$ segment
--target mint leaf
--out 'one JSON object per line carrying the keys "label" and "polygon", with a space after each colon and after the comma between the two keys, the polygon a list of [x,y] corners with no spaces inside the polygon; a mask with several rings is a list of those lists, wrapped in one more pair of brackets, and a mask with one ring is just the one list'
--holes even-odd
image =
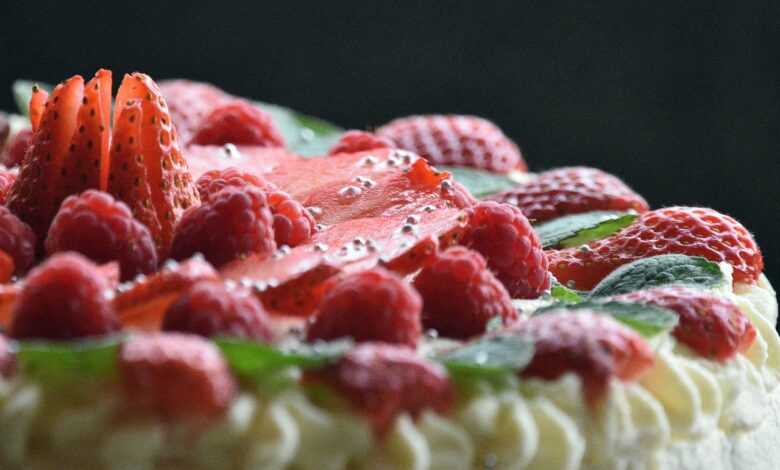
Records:
{"label": "mint leaf", "polygon": [[475,197],[480,198],[509,189],[518,184],[506,175],[494,173],[476,169],[462,167],[442,166],[437,166],[438,170],[445,171],[451,174],[454,180],[465,186]]}
{"label": "mint leaf", "polygon": [[553,312],[574,312],[584,309],[592,310],[599,313],[607,314],[646,337],[651,337],[670,330],[678,323],[678,317],[676,313],[670,310],[654,306],[626,302],[610,301],[605,302],[589,300],[575,304],[556,304],[539,309],[534,314],[543,314]]}
{"label": "mint leaf", "polygon": [[545,249],[552,248],[564,248],[582,245],[591,241],[601,239],[611,235],[632,223],[637,217],[636,213],[611,211],[594,211],[585,213],[565,216],[541,223],[534,227]]}
{"label": "mint leaf", "polygon": [[580,302],[584,300],[583,293],[577,291],[569,288],[561,284],[554,280],[550,293],[550,297],[558,301],[563,302],[572,303],[576,303]]}
{"label": "mint leaf", "polygon": [[516,334],[505,333],[481,337],[455,349],[441,353],[434,358],[445,366],[453,377],[457,380],[482,379],[492,382],[501,381],[523,370],[533,357],[534,350],[532,340]]}
{"label": "mint leaf", "polygon": [[281,106],[269,103],[257,102],[259,107],[270,114],[274,123],[281,133],[288,148],[301,155],[309,157],[325,155],[331,146],[337,142],[343,132],[342,128],[321,119],[302,114]]}
{"label": "mint leaf", "polygon": [[702,257],[694,257],[676,254],[669,254],[645,258],[632,262],[617,269],[599,282],[590,293],[590,297],[597,297],[612,296],[663,285],[674,284],[682,284],[703,287],[714,287],[724,283],[724,276],[718,265]]}
{"label": "mint leaf", "polygon": [[17,353],[16,358],[21,371],[26,377],[30,377],[43,383],[60,382],[70,380],[79,381],[87,379],[99,379],[109,377],[116,372],[116,363],[120,346],[122,341],[122,335],[108,338],[67,342],[24,341],[16,344]]}
{"label": "mint leaf", "polygon": [[27,80],[15,80],[12,85],[12,93],[19,112],[25,116],[29,116],[29,104],[32,93],[33,86],[36,85],[40,88],[50,92],[53,87],[48,84],[40,82],[35,82]]}
{"label": "mint leaf", "polygon": [[215,342],[222,352],[232,369],[239,375],[257,380],[261,380],[265,377],[285,368],[298,367],[305,369],[321,367],[337,360],[348,350],[352,347],[352,343],[348,341],[338,341],[313,344],[303,344],[287,347],[281,347],[244,340],[229,338],[216,338]]}

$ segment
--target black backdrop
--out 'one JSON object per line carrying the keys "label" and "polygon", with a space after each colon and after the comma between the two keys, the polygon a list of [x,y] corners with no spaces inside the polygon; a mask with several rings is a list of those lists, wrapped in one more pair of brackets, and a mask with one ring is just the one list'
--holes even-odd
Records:
{"label": "black backdrop", "polygon": [[446,112],[471,113],[492,118],[521,145],[533,170],[576,163],[598,166],[623,177],[656,207],[670,204],[709,205],[738,218],[754,232],[763,249],[770,276],[780,280],[780,225],[777,220],[780,192],[777,135],[780,36],[778,7],[772,2],[623,2],[598,2],[599,6],[520,2],[362,2],[358,3],[277,1],[234,4],[227,2],[159,2],[121,6],[115,2],[36,2],[0,2],[0,108],[13,108],[9,86],[16,76],[54,82],[76,73],[91,75],[98,66],[110,67],[118,74],[138,69],[158,78],[181,76],[214,82],[232,92],[283,104],[352,128],[373,126],[407,113]]}

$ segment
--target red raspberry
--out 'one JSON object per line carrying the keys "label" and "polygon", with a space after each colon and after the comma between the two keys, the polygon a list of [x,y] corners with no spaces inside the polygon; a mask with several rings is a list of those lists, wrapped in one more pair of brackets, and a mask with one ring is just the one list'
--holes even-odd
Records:
{"label": "red raspberry", "polygon": [[320,340],[330,340],[345,337],[350,337],[359,342],[377,341],[405,345],[413,347],[417,344],[421,331],[421,315],[422,301],[418,293],[407,283],[397,275],[381,268],[374,269],[350,274],[339,280],[333,281],[327,286],[319,306],[319,310],[309,327],[307,337],[309,341]]}
{"label": "red raspberry", "polygon": [[634,210],[640,213],[648,211],[647,202],[618,178],[595,168],[581,167],[566,167],[543,172],[527,183],[489,198],[519,207],[527,218],[535,223],[566,215],[599,210]]}
{"label": "red raspberry", "polygon": [[4,204],[7,196],[12,186],[16,180],[18,175],[18,172],[11,170],[0,170],[0,204]]}
{"label": "red raspberry", "polygon": [[616,296],[615,300],[650,304],[675,311],[679,316],[679,322],[672,334],[681,342],[705,358],[724,361],[732,357],[738,352],[743,352],[751,346],[756,336],[756,331],[744,313],[731,301],[704,290],[680,286],[654,288]]}
{"label": "red raspberry", "polygon": [[21,130],[9,140],[2,153],[2,158],[0,158],[0,162],[7,167],[10,168],[21,165],[27,150],[31,145],[33,136],[33,132],[30,128]]}
{"label": "red raspberry", "polygon": [[13,258],[5,252],[0,251],[0,283],[6,283],[10,282],[13,276],[15,270],[15,266]]}
{"label": "red raspberry", "polygon": [[248,186],[254,186],[268,192],[276,189],[274,186],[263,178],[254,174],[242,171],[233,167],[220,170],[212,170],[205,173],[197,180],[196,185],[202,202],[206,202],[210,200],[211,196],[217,193],[226,187],[235,187],[242,188]]}
{"label": "red raspberry", "polygon": [[481,255],[464,247],[456,246],[438,254],[423,268],[414,281],[414,285],[423,298],[423,312],[422,319],[424,327],[433,329],[443,336],[457,338],[467,338],[485,333],[488,322],[496,316],[501,317],[505,325],[517,320],[517,313],[505,288],[487,268],[486,262]]}
{"label": "red raspberry", "polygon": [[316,230],[316,222],[312,216],[301,203],[294,199],[288,194],[282,191],[277,191],[268,194],[268,201],[273,214],[273,223],[276,245],[281,246],[286,245],[292,247],[300,245],[309,241]]}
{"label": "red raspberry", "polygon": [[139,274],[147,274],[156,271],[158,261],[154,241],[147,227],[136,220],[129,209],[123,202],[115,200],[110,194],[95,190],[87,190],[81,194],[69,196],[62,204],[49,229],[45,247],[48,254],[65,251],[79,252],[97,263],[107,263],[114,260],[119,262],[121,269],[121,280],[129,280]]}
{"label": "red raspberry", "polygon": [[533,299],[539,297],[550,285],[547,260],[539,239],[526,218],[516,207],[491,201],[483,201],[468,210],[469,219],[464,236],[463,244],[477,251],[486,258],[489,267],[503,284],[513,298]]}
{"label": "red raspberry", "polygon": [[754,283],[762,271],[764,265],[761,253],[751,234],[734,219],[709,208],[669,207],[642,214],[633,224],[610,237],[594,241],[580,247],[547,251],[551,271],[559,281],[577,289],[590,290],[603,278],[618,267],[638,259],[665,254],[679,254],[704,257],[714,262],[726,261],[734,267],[733,282]]}
{"label": "red raspberry", "polygon": [[20,275],[24,274],[31,266],[35,258],[36,236],[31,228],[12,213],[9,209],[4,206],[0,206],[0,249],[12,257],[16,268],[16,273]]}
{"label": "red raspberry", "polygon": [[582,380],[586,399],[592,406],[605,396],[611,377],[617,377],[623,380],[634,380],[654,363],[653,350],[637,333],[606,315],[583,309],[576,312],[560,311],[551,311],[535,316],[512,327],[513,331],[530,338],[534,343],[534,357],[521,374],[525,377],[534,377],[553,381],[569,371],[577,374]]}
{"label": "red raspberry", "polygon": [[99,267],[80,255],[73,253],[65,253],[52,256],[45,262],[31,271],[25,281],[13,311],[11,325],[9,329],[11,337],[19,339],[33,338],[62,340],[104,335],[118,330],[120,325],[111,303],[105,295],[111,290],[108,283],[103,277]]}
{"label": "red raspberry", "polygon": [[16,367],[16,363],[14,354],[10,344],[6,337],[0,333],[0,377],[10,377],[15,371]]}
{"label": "red raspberry", "polygon": [[259,189],[251,187],[239,188],[227,187],[218,193],[211,196],[210,200],[185,212],[176,229],[171,251],[171,257],[177,260],[184,260],[199,252],[215,267],[219,267],[236,258],[253,253],[269,256],[276,248],[273,236],[272,217],[264,192]]}
{"label": "red raspberry", "polygon": [[453,115],[425,115],[399,118],[377,129],[376,134],[392,141],[400,148],[417,153],[429,160],[433,165],[447,165],[468,166],[498,172],[508,172],[512,170],[527,171],[527,166],[516,144],[510,139],[492,122],[475,116]]}
{"label": "red raspberry", "polygon": [[444,369],[439,365],[426,360],[416,354],[414,350],[386,344],[364,343],[351,350],[336,364],[323,369],[306,373],[305,382],[324,383],[334,388],[348,399],[352,407],[368,417],[372,422],[375,432],[381,436],[391,429],[396,417],[403,413],[408,413],[415,418],[428,409],[441,413],[447,412],[454,405],[455,391]]}
{"label": "red raspberry", "polygon": [[272,337],[270,321],[260,302],[249,292],[243,289],[228,289],[223,283],[217,282],[201,281],[188,288],[168,309],[163,320],[162,329],[166,331],[176,331],[195,334],[206,337],[225,336],[252,339],[270,343]]}
{"label": "red raspberry", "polygon": [[284,141],[269,115],[252,104],[244,100],[237,99],[216,107],[203,120],[195,132],[190,143],[202,145],[223,145],[229,143],[240,145],[253,145],[267,147],[284,147]]}
{"label": "red raspberry", "polygon": [[182,142],[189,142],[201,123],[214,108],[233,99],[233,97],[222,90],[212,85],[185,80],[166,80],[158,83],[161,91],[168,105],[171,118]]}
{"label": "red raspberry", "polygon": [[119,355],[118,366],[125,396],[132,408],[150,412],[167,419],[202,417],[216,417],[224,413],[236,395],[237,385],[221,353],[213,344],[198,336],[175,333],[157,333],[130,337],[123,345]]}
{"label": "red raspberry", "polygon": [[388,148],[393,148],[395,147],[392,141],[386,138],[378,136],[368,132],[357,130],[351,130],[344,133],[339,140],[328,152],[329,155],[334,155],[342,153],[355,153],[377,149]]}

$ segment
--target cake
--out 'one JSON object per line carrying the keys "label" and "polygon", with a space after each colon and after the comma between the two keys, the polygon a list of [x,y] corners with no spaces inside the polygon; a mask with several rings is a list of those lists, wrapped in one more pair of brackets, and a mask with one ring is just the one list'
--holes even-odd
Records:
{"label": "cake", "polygon": [[0,468],[9,469],[526,469],[631,469],[710,470],[775,468],[780,432],[780,345],[776,294],[764,273],[760,248],[740,222],[711,208],[679,207],[654,208],[617,177],[593,168],[571,167],[531,173],[518,147],[494,123],[473,116],[425,115],[400,118],[370,131],[349,131],[278,106],[235,97],[211,85],[181,80],[156,83],[140,72],[125,76],[112,105],[110,71],[101,70],[87,83],[77,75],[52,88],[21,83],[16,87],[30,120],[13,117],[3,140],[0,197]]}

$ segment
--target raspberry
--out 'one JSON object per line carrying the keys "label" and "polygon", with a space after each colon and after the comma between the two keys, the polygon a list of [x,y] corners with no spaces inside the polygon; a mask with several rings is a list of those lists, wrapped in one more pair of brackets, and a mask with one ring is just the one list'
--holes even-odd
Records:
{"label": "raspberry", "polygon": [[288,194],[282,191],[277,191],[268,194],[268,200],[273,216],[273,226],[275,235],[275,239],[277,246],[281,246],[286,245],[292,247],[300,245],[309,241],[316,230],[316,222],[312,216],[301,203],[294,199]]}
{"label": "raspberry", "polygon": [[18,175],[17,171],[9,170],[0,170],[0,204],[4,204],[7,196]]}
{"label": "raspberry", "polygon": [[218,267],[241,256],[251,254],[270,255],[276,247],[273,237],[272,216],[267,204],[266,196],[261,190],[251,187],[239,188],[227,187],[199,206],[189,209],[183,216],[176,229],[171,250],[171,257],[178,260],[183,260],[199,252],[203,254],[210,263]]}
{"label": "raspberry", "polygon": [[633,224],[610,237],[594,241],[580,247],[547,251],[551,271],[559,281],[578,289],[589,290],[608,274],[620,266],[642,258],[665,254],[679,254],[704,257],[716,263],[724,261],[732,265],[734,282],[754,283],[762,272],[764,264],[760,250],[750,233],[737,220],[708,208],[670,207],[641,214]]}
{"label": "raspberry", "polygon": [[268,343],[272,338],[270,321],[260,302],[249,292],[243,289],[229,289],[222,283],[217,282],[201,281],[188,288],[168,309],[163,320],[162,329],[166,331],[176,331],[195,334],[206,337],[225,336],[252,339]]}
{"label": "raspberry", "polygon": [[154,242],[147,227],[136,220],[127,206],[107,193],[95,190],[88,190],[79,195],[68,196],[62,204],[49,229],[45,247],[48,254],[65,251],[77,251],[97,263],[105,263],[115,260],[119,262],[121,269],[121,280],[129,280],[139,274],[147,274],[156,271],[158,261]]}
{"label": "raspberry", "polygon": [[386,148],[395,148],[393,142],[386,138],[377,136],[369,132],[357,130],[351,130],[344,133],[339,140],[328,152],[329,155],[334,155],[342,153],[355,153],[377,149]]}
{"label": "raspberry", "polygon": [[192,137],[190,143],[202,145],[223,145],[229,143],[240,145],[251,145],[269,147],[284,147],[284,141],[269,115],[245,100],[237,99],[215,107],[202,121]]}
{"label": "raspberry", "polygon": [[435,255],[434,259],[422,269],[415,280],[414,285],[423,298],[423,312],[422,319],[424,327],[433,329],[443,336],[457,338],[467,338],[485,333],[488,322],[498,315],[504,324],[508,324],[517,319],[517,313],[506,290],[500,282],[487,268],[486,262],[482,256],[475,252],[463,247],[455,246]]}
{"label": "raspberry", "polygon": [[212,418],[223,414],[236,395],[237,385],[221,353],[213,344],[198,336],[175,333],[156,333],[131,337],[123,344],[119,354],[118,365],[125,398],[132,408],[152,413],[167,419],[202,417]]}
{"label": "raspberry", "polygon": [[261,177],[254,174],[242,171],[236,168],[231,167],[221,170],[212,170],[205,173],[197,180],[196,185],[202,202],[208,201],[212,196],[226,187],[233,187],[242,188],[248,186],[254,186],[268,192],[276,189],[273,185]]}
{"label": "raspberry", "polygon": [[15,266],[13,258],[5,252],[0,251],[0,283],[7,283],[11,281],[13,274],[15,270]]}
{"label": "raspberry", "polygon": [[415,347],[421,333],[421,316],[422,301],[419,295],[413,288],[397,275],[381,268],[375,268],[370,270],[349,274],[340,280],[332,281],[326,289],[320,302],[318,314],[314,318],[307,332],[308,340],[330,340],[345,337],[350,337],[359,342],[375,341],[400,344]]}
{"label": "raspberry", "polygon": [[172,120],[179,134],[181,142],[188,142],[206,116],[216,107],[233,99],[233,97],[222,90],[209,84],[179,79],[177,80],[166,80],[159,82],[159,87],[167,102]]}
{"label": "raspberry", "polygon": [[9,209],[4,206],[0,206],[0,249],[12,257],[14,261],[16,274],[22,275],[30,268],[35,258],[35,249],[37,242],[36,237],[32,229],[13,214]]}
{"label": "raspberry", "polygon": [[525,172],[527,167],[517,146],[492,122],[475,116],[453,115],[424,115],[399,118],[377,129],[376,134],[392,141],[400,148],[417,153],[429,160],[433,165],[445,165],[468,166],[498,172],[507,172],[517,169]]}
{"label": "raspberry", "polygon": [[351,350],[337,363],[324,369],[305,373],[305,383],[323,383],[332,387],[346,397],[352,407],[368,417],[372,422],[375,433],[381,436],[391,429],[396,417],[405,412],[416,418],[424,411],[428,409],[441,413],[447,412],[454,405],[455,391],[444,369],[439,365],[428,361],[417,355],[414,350],[386,344],[364,343]]}
{"label": "raspberry", "polygon": [[679,286],[655,288],[626,294],[615,297],[616,300],[649,304],[675,311],[679,316],[679,322],[672,334],[681,342],[705,358],[724,361],[732,357],[738,352],[743,352],[748,349],[755,339],[756,331],[746,316],[732,301],[703,290]]}
{"label": "raspberry", "polygon": [[525,216],[535,223],[566,215],[599,210],[613,210],[618,211],[633,210],[640,213],[648,211],[647,202],[618,178],[595,168],[583,167],[566,167],[543,172],[535,179],[517,187],[490,197],[490,199],[508,203],[520,208]]}
{"label": "raspberry", "polygon": [[21,130],[9,140],[2,153],[2,158],[0,158],[0,162],[7,167],[10,168],[21,165],[25,155],[32,142],[33,132],[30,128]]}
{"label": "raspberry", "polygon": [[547,312],[518,323],[512,327],[512,331],[530,338],[534,343],[534,357],[521,374],[525,377],[534,377],[553,381],[569,371],[581,377],[587,402],[594,406],[603,397],[613,376],[625,380],[633,380],[652,365],[654,361],[652,349],[638,334],[606,315],[583,309],[574,313],[564,310]]}
{"label": "raspberry", "polygon": [[533,299],[538,297],[551,286],[547,260],[539,239],[526,218],[516,207],[491,201],[484,201],[467,210],[469,218],[463,241],[464,245],[477,251],[487,260],[488,267],[493,271],[513,298]]}
{"label": "raspberry", "polygon": [[13,310],[11,325],[9,329],[11,337],[19,339],[35,338],[61,340],[104,335],[118,330],[120,326],[111,302],[107,299],[106,294],[110,289],[108,282],[103,278],[99,267],[80,255],[73,253],[55,254],[41,265],[32,270],[25,280],[19,297]]}
{"label": "raspberry", "polygon": [[4,335],[0,334],[0,377],[9,377],[15,372],[16,366],[15,357],[10,344]]}

